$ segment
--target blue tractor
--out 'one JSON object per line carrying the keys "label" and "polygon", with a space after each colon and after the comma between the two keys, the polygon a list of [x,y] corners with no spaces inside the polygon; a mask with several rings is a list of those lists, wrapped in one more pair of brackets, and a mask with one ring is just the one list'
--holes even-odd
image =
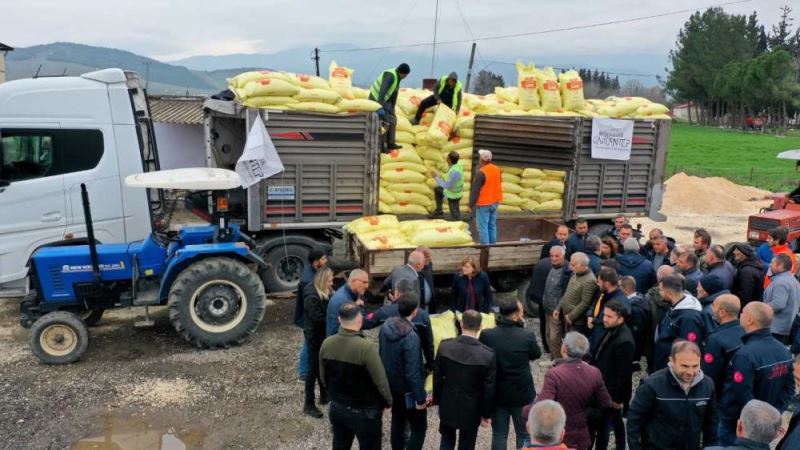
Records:
{"label": "blue tractor", "polygon": [[35,252],[30,263],[32,290],[21,302],[21,326],[31,329],[31,346],[34,354],[46,364],[64,364],[77,361],[88,347],[88,326],[99,320],[104,310],[122,307],[168,305],[170,322],[182,337],[198,348],[225,348],[243,343],[257,330],[264,316],[266,303],[265,291],[258,272],[268,267],[253,251],[255,243],[226,219],[227,201],[223,191],[241,185],[236,172],[220,169],[181,169],[129,176],[124,182],[130,187],[185,189],[212,191],[215,207],[214,225],[185,227],[175,234],[155,231],[143,242],[100,244],[95,243],[88,193],[85,184],[81,186],[89,245],[46,247]]}

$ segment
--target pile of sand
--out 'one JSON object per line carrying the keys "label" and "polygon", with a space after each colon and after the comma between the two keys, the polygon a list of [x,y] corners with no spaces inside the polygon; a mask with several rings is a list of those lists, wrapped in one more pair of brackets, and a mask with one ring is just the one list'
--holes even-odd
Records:
{"label": "pile of sand", "polygon": [[118,390],[125,404],[142,404],[155,407],[172,406],[192,404],[195,401],[206,396],[205,391],[194,383],[181,378],[177,378],[173,380],[157,379],[148,379],[144,382],[130,385],[123,386]]}
{"label": "pile of sand", "polygon": [[736,215],[757,213],[759,209],[770,192],[747,186],[738,185],[724,178],[717,177],[703,178],[687,175],[682,172],[674,175],[665,182],[666,188],[661,211],[668,216],[673,215]]}

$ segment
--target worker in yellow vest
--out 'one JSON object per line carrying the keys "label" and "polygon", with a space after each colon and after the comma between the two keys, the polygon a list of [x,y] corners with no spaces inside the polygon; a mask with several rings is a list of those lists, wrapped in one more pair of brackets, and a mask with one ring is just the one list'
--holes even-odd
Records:
{"label": "worker in yellow vest", "polygon": [[420,104],[413,122],[415,124],[419,123],[422,116],[427,109],[438,104],[445,104],[458,114],[462,101],[462,84],[458,79],[457,72],[451,72],[449,75],[441,77],[437,83],[433,91],[433,95],[429,96],[422,100]]}
{"label": "worker in yellow vest", "polygon": [[370,91],[369,99],[379,103],[382,107],[377,112],[387,129],[386,137],[387,151],[396,150],[402,148],[395,141],[397,119],[395,115],[395,107],[400,86],[400,81],[406,77],[410,72],[410,68],[408,64],[402,63],[395,69],[388,69],[382,72],[373,84]]}

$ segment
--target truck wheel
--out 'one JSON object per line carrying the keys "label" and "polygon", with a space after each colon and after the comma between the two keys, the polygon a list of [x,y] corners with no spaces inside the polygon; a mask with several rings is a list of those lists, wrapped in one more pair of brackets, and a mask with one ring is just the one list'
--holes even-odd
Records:
{"label": "truck wheel", "polygon": [[85,352],[88,346],[88,329],[80,317],[73,313],[65,311],[57,311],[46,314],[38,319],[32,326],[31,345],[33,353],[43,362],[47,364],[67,364],[77,361]]}
{"label": "truck wheel", "polygon": [[601,237],[613,229],[613,224],[603,223],[597,223],[589,227],[588,231],[588,235]]}
{"label": "truck wheel", "polygon": [[90,327],[96,325],[101,319],[105,311],[101,309],[99,310],[86,310],[82,311],[80,315],[85,324]]}
{"label": "truck wheel", "polygon": [[192,344],[200,348],[224,348],[244,343],[257,330],[264,316],[266,304],[264,289],[260,279],[243,263],[232,258],[219,257],[202,260],[191,265],[181,272],[171,287],[168,302],[170,319],[176,331]]}
{"label": "truck wheel", "polygon": [[493,287],[500,293],[511,292],[518,288],[523,282],[525,277],[517,271],[502,271],[490,274],[490,280]]}
{"label": "truck wheel", "polygon": [[265,254],[261,255],[265,262],[270,265],[270,269],[262,272],[261,277],[267,292],[287,292],[297,289],[300,277],[306,265],[308,265],[308,254],[310,249],[305,246],[294,244],[279,245],[271,249]]}
{"label": "truck wheel", "polygon": [[526,304],[526,300],[527,292],[530,286],[531,278],[526,278],[528,279],[523,280],[517,289],[517,299],[524,305]]}

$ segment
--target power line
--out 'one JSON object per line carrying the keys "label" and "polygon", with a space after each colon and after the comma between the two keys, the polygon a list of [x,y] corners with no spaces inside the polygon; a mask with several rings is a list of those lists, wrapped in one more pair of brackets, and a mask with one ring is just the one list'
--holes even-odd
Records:
{"label": "power line", "polygon": [[[469,40],[463,40],[437,41],[435,45],[445,45],[472,42],[475,41],[484,41],[514,38],[553,33],[586,29],[643,21],[647,20],[692,12],[719,7],[751,2],[753,0],[737,0],[708,6],[678,10],[657,14],[650,15],[627,19],[622,19],[583,25],[541,30],[530,32],[480,37]],[[373,47],[349,49],[343,49],[321,50],[321,52],[329,53],[370,51],[430,46],[435,43],[430,42],[409,44],[380,46]]]}

